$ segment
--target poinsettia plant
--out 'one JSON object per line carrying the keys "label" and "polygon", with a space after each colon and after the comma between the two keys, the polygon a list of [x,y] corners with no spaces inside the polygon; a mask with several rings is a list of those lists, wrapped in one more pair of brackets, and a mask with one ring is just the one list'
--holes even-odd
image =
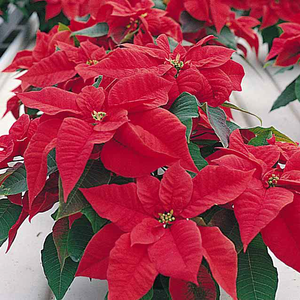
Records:
{"label": "poinsettia plant", "polygon": [[[294,19],[290,12],[297,13],[297,6],[288,1],[280,3],[287,11],[278,8],[278,0],[271,5],[262,1],[200,1],[102,0],[104,1],[47,1],[47,19],[63,11],[70,19],[70,24],[58,24],[48,33],[38,32],[34,49],[19,52],[5,72],[22,71],[20,86],[14,90],[15,94],[8,102],[6,113],[12,112],[16,119],[8,134],[0,137],[0,195],[5,196],[0,201],[1,222],[0,239],[1,246],[7,239],[9,250],[23,222],[42,212],[52,210],[53,228],[46,239],[42,253],[42,263],[49,285],[58,300],[63,298],[76,275],[108,281],[108,299],[220,299],[220,287],[234,299],[275,299],[278,277],[266,247],[289,266],[300,272],[299,234],[300,152],[298,144],[272,127],[241,128],[232,120],[231,109],[244,111],[228,101],[233,91],[241,91],[244,68],[231,57],[238,47],[246,54],[246,47],[236,43],[235,35],[244,38],[258,52],[258,37],[253,28],[261,24],[257,18],[263,17],[262,28],[272,25],[280,18]],[[287,33],[275,41],[268,58],[278,55],[276,63],[295,63],[299,57],[290,57],[289,52],[298,42]],[[284,31],[297,30],[298,25],[282,24]],[[89,14],[85,20],[75,18]],[[26,112],[20,115],[20,106]],[[243,10],[251,15],[241,14]]]}

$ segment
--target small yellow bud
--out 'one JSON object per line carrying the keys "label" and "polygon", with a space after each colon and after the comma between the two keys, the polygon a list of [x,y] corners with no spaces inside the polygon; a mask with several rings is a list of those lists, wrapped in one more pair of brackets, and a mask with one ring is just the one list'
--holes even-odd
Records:
{"label": "small yellow bud", "polygon": [[95,65],[100,61],[94,60],[89,60],[85,63],[88,65],[93,66],[91,65]]}
{"label": "small yellow bud", "polygon": [[95,109],[92,113],[92,116],[94,120],[99,121],[103,121],[104,117],[105,119],[106,113],[104,112],[96,112]]}

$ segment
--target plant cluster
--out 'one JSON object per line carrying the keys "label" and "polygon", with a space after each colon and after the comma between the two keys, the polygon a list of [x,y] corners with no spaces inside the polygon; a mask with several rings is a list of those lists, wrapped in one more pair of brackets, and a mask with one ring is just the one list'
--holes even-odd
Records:
{"label": "plant cluster", "polygon": [[[121,0],[49,1],[46,7],[46,18],[52,18],[62,12],[71,20],[68,24],[58,24],[47,33],[38,31],[35,49],[20,51],[5,72],[22,71],[20,86],[14,90],[15,94],[8,102],[6,113],[11,112],[17,119],[7,135],[0,136],[0,195],[5,196],[0,201],[0,245],[7,241],[10,248],[20,227],[25,220],[55,207],[53,231],[46,238],[42,252],[42,264],[49,284],[57,299],[62,299],[76,275],[109,281],[107,299],[179,299],[219,299],[221,286],[234,300],[274,299],[277,287],[277,272],[267,251],[267,247],[288,266],[300,272],[300,195],[300,151],[297,143],[272,127],[241,128],[232,120],[231,109],[247,113],[228,101],[233,91],[240,91],[244,74],[243,67],[231,58],[238,48],[245,56],[248,52],[236,37],[244,38],[258,54],[258,34],[253,28],[260,25],[265,31],[280,20],[295,21],[300,12],[300,5],[292,1],[187,0],[181,1]],[[268,59],[276,57],[275,65],[289,66],[298,62],[300,25],[288,22],[279,25],[285,32],[274,41]],[[300,92],[300,79],[294,83],[295,95]]]}

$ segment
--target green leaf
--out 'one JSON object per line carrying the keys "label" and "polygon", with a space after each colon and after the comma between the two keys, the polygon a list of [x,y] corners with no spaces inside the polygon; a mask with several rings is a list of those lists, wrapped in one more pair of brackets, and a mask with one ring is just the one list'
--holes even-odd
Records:
{"label": "green leaf", "polygon": [[206,113],[211,126],[216,134],[219,138],[222,144],[225,148],[227,148],[229,144],[229,140],[230,130],[227,125],[226,120],[226,115],[224,111],[220,108],[218,107],[211,107],[206,104],[208,103],[206,103],[200,106]]}
{"label": "green leaf", "polygon": [[103,76],[102,75],[98,76],[98,77],[93,85],[94,87],[99,88],[101,82],[103,78]]}
{"label": "green leaf", "polygon": [[272,25],[274,26],[270,26],[262,30],[261,33],[263,38],[263,42],[268,44],[270,50],[272,46],[274,38],[280,37],[279,36],[279,27],[276,26],[278,25]]}
{"label": "green leaf", "polygon": [[249,145],[258,146],[270,145],[269,144],[267,140],[271,138],[272,138],[272,132],[270,131],[265,131],[253,138],[248,142]]}
{"label": "green leaf", "polygon": [[14,173],[15,170],[19,168],[22,164],[17,164],[13,166],[14,167],[8,168],[6,169],[4,173],[1,173],[0,178],[0,183],[4,181],[9,176]]}
{"label": "green leaf", "polygon": [[63,269],[65,262],[66,258],[69,257],[68,250],[68,245],[69,225],[69,220],[67,217],[61,219],[57,221],[53,227],[53,235],[52,233],[54,243],[56,247],[60,264],[61,265],[61,269]]}
{"label": "green leaf", "polygon": [[261,125],[262,125],[262,119],[253,113],[250,112],[237,106],[236,105],[229,102],[225,102],[221,105],[224,107],[226,107],[232,109],[237,110],[244,113],[248,114],[255,117],[259,120]]}
{"label": "green leaf", "polygon": [[106,35],[107,33],[108,35],[109,28],[107,24],[108,23],[98,23],[98,24],[72,33],[71,36],[80,35],[80,36],[95,37],[101,37]]}
{"label": "green leaf", "polygon": [[180,20],[182,31],[183,33],[187,33],[198,32],[200,29],[204,27],[205,22],[204,21],[200,21],[191,16],[187,11],[183,11],[180,16]]}
{"label": "green leaf", "polygon": [[273,59],[268,61],[264,64],[263,68],[267,68],[267,67],[275,65],[274,64],[276,59]]}
{"label": "green leaf", "polygon": [[49,153],[47,157],[47,174],[48,176],[57,171],[58,169],[56,162],[56,149],[54,149],[56,148],[52,149]]}
{"label": "green leaf", "polygon": [[58,185],[59,189],[59,206],[58,211],[56,216],[57,220],[75,214],[79,212],[86,207],[90,205],[89,204],[83,195],[78,189],[78,186],[77,188],[72,190],[68,197],[68,198],[67,202],[64,201],[62,183],[60,177],[59,179]]}
{"label": "green leaf", "polygon": [[148,293],[143,296],[140,300],[151,300],[153,297],[153,288],[151,288],[148,292]]}
{"label": "green leaf", "polygon": [[192,158],[195,164],[199,171],[203,168],[208,165],[207,161],[202,157],[200,150],[198,146],[192,142],[188,144],[189,151]]}
{"label": "green leaf", "polygon": [[283,67],[279,69],[279,70],[274,73],[274,75],[281,74],[285,72],[285,71],[289,71],[294,69],[294,66],[291,66],[287,67]]}
{"label": "green leaf", "polygon": [[24,192],[28,190],[26,176],[26,172],[25,165],[23,164],[15,170],[2,184],[0,187],[0,195],[13,195],[18,194]]}
{"label": "green leaf", "polygon": [[260,126],[252,128],[247,128],[258,136],[266,132],[270,132],[272,137],[273,133],[277,142],[282,142],[290,143],[296,145],[298,144],[293,141],[293,140],[284,134],[282,133],[272,126],[267,128],[259,127]]}
{"label": "green leaf", "polygon": [[240,234],[239,227],[238,223],[232,210],[225,209],[218,206],[214,206],[214,213],[210,220],[208,224],[208,226],[215,226],[219,227],[223,234],[232,241],[235,245],[235,246],[237,253],[241,252],[243,249],[243,244],[241,240]]}
{"label": "green leaf", "polygon": [[69,26],[66,25],[60,22],[57,24],[59,24],[58,29],[58,31],[70,31],[70,30]]}
{"label": "green leaf", "polygon": [[56,248],[53,239],[52,234],[49,234],[45,240],[44,247],[41,253],[42,263],[45,275],[47,279],[49,286],[53,292],[57,300],[61,300],[64,296],[72,282],[73,282],[78,265],[78,263],[75,263],[71,258],[67,258],[64,265],[62,269],[59,260]]}
{"label": "green leaf", "polygon": [[[178,42],[174,39],[172,37],[168,37],[169,44],[171,52],[173,52],[176,47],[178,46]],[[185,46],[185,41],[184,42],[183,40],[182,45]]]}
{"label": "green leaf", "polygon": [[59,180],[59,208],[57,216],[57,219],[59,219],[79,212],[86,207],[90,205],[89,204],[83,195],[78,189],[81,188],[87,188],[94,187],[109,183],[110,179],[110,172],[104,168],[103,163],[99,160],[89,160],[86,166],[84,171],[74,188],[69,195],[66,203],[63,198],[63,191],[62,187],[61,180]]}
{"label": "green leaf", "polygon": [[167,299],[171,300],[172,298],[169,291],[169,282],[170,278],[162,275],[159,275],[160,281],[166,295],[165,299],[167,300]]}
{"label": "green leaf", "polygon": [[119,176],[116,175],[111,177],[110,184],[114,184],[121,185],[130,183],[135,182],[135,179],[133,178],[128,178],[120,176]]}
{"label": "green leaf", "polygon": [[[2,184],[0,187],[0,195],[13,195],[18,194],[24,192],[28,190],[27,183],[27,176],[26,169],[24,164],[20,164],[19,166],[11,168],[13,169],[16,168],[14,172],[8,177],[6,179]],[[57,171],[57,167],[55,157],[55,149],[54,149],[49,152],[47,159],[47,165],[48,169],[47,174],[48,176],[53,173]]]}
{"label": "green leaf", "polygon": [[28,114],[30,116],[34,116],[40,111],[38,109],[28,108],[26,106],[26,114]]}
{"label": "green leaf", "polygon": [[186,92],[184,92],[175,100],[170,109],[170,113],[171,112],[176,115],[181,122],[185,125],[187,129],[186,131],[186,135],[188,142],[190,141],[190,137],[192,129],[192,118],[197,118],[199,115],[198,111],[197,98],[194,96]]}
{"label": "green leaf", "polygon": [[85,215],[91,224],[93,230],[95,234],[96,233],[109,222],[107,219],[101,218],[91,206],[85,208],[80,212]]}
{"label": "green leaf", "polygon": [[166,6],[162,0],[153,0],[153,1],[155,5],[153,8],[162,9],[160,10],[165,10],[166,8]]}
{"label": "green leaf", "polygon": [[111,176],[111,172],[106,169],[105,168],[100,160],[89,160],[81,177],[77,183],[76,186],[80,187],[81,188],[87,188],[96,187],[104,184],[108,184],[110,182]]}
{"label": "green leaf", "polygon": [[174,102],[170,109],[170,111],[178,117],[181,121],[185,121],[190,119],[192,118],[196,118],[199,116],[198,112],[197,99],[196,97],[186,92],[183,92]]}
{"label": "green leaf", "polygon": [[55,221],[57,220],[58,209],[56,209],[54,213],[51,214],[51,218]]}
{"label": "green leaf", "polygon": [[74,262],[79,262],[81,258],[88,243],[91,239],[94,234],[90,223],[87,218],[84,216],[80,218],[75,220],[70,230],[69,234],[67,247],[69,255]]}
{"label": "green leaf", "polygon": [[295,86],[295,94],[298,100],[300,101],[300,76],[296,79]]}
{"label": "green leaf", "polygon": [[241,127],[235,123],[231,121],[226,121],[226,123],[228,127],[229,128],[231,133],[235,130],[238,129],[242,128]]}
{"label": "green leaf", "polygon": [[248,300],[268,300],[275,299],[276,292],[278,284],[278,276],[277,271],[273,264],[272,260],[268,253],[267,248],[259,234],[249,245],[246,253],[241,252],[238,256],[238,266],[237,289],[237,294],[239,299]]}
{"label": "green leaf", "polygon": [[199,215],[201,216],[198,217],[202,218],[206,225],[207,224],[212,220],[212,219],[217,212],[224,210],[225,209],[217,205],[215,205],[213,206],[209,209],[203,213]]}
{"label": "green leaf", "polygon": [[165,290],[161,289],[154,289],[153,292],[153,296],[152,300],[171,300],[171,298],[167,296]]}
{"label": "green leaf", "polygon": [[272,111],[281,107],[285,106],[291,102],[297,99],[296,92],[295,93],[296,86],[296,82],[300,77],[299,75],[299,77],[289,84],[286,88],[277,99],[274,103],[271,109],[271,111]]}
{"label": "green leaf", "polygon": [[226,46],[235,50],[237,49],[236,39],[234,35],[230,29],[226,26],[224,26],[219,34],[213,27],[207,27],[206,29],[207,35],[214,35],[217,39],[215,40]]}
{"label": "green leaf", "polygon": [[9,230],[10,230],[12,226],[16,223],[21,213],[22,209],[22,207],[12,203],[7,199],[5,197],[4,199],[0,199],[0,246],[5,242],[8,237]]}

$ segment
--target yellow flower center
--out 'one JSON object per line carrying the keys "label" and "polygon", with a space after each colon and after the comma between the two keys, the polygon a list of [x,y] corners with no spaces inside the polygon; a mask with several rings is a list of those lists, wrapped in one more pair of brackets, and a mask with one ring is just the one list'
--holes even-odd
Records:
{"label": "yellow flower center", "polygon": [[173,210],[169,211],[171,212],[165,213],[158,213],[159,217],[159,222],[167,225],[173,222],[174,220],[175,222],[175,217],[173,215]]}
{"label": "yellow flower center", "polygon": [[179,73],[179,72],[183,67],[184,66],[184,62],[180,60],[180,55],[179,53],[177,54],[175,59],[166,59],[170,64],[174,66],[177,71],[176,75],[174,76],[177,77]]}
{"label": "yellow flower center", "polygon": [[[130,18],[130,22],[129,23],[126,27],[128,29],[134,26],[137,26],[139,22],[139,20],[135,20],[134,18]],[[143,18],[147,17],[148,13],[144,13],[139,16]]]}
{"label": "yellow flower center", "polygon": [[88,65],[93,66],[91,65],[95,65],[100,61],[94,60],[89,60],[85,63]]}
{"label": "yellow flower center", "polygon": [[99,121],[103,121],[104,117],[105,119],[106,113],[104,112],[96,112],[95,109],[92,113],[92,116],[94,120]]}
{"label": "yellow flower center", "polygon": [[269,177],[268,182],[269,187],[274,187],[276,186],[279,179],[279,177],[274,174],[273,173],[271,177]]}

